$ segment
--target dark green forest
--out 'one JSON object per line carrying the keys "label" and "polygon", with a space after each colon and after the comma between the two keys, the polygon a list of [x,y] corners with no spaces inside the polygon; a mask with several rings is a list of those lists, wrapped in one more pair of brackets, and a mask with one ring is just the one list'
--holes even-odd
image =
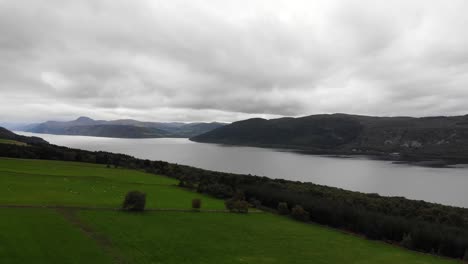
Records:
{"label": "dark green forest", "polygon": [[290,148],[317,154],[373,155],[386,159],[392,159],[406,161],[440,161],[436,164],[454,163],[468,160],[468,116],[462,116],[444,117],[446,116],[417,118],[411,117],[379,117],[339,114],[330,115],[314,115],[297,118],[282,118],[269,120],[258,118],[241,121],[230,124],[191,138],[192,141],[202,142],[280,148]]}

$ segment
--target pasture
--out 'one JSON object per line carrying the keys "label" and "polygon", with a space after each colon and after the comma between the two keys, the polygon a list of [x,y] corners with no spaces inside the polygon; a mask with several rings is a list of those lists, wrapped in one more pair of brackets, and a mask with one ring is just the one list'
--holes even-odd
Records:
{"label": "pasture", "polygon": [[[178,182],[174,179],[121,168],[108,168],[102,165],[56,161],[27,160],[0,158],[0,246],[0,263],[197,263],[256,263],[409,263],[419,264],[428,263],[455,263],[455,261],[417,253],[380,242],[372,241],[322,226],[297,222],[287,218],[264,212],[245,214],[233,214],[224,212],[224,201],[177,187]],[[166,210],[140,213],[130,213],[114,210],[120,207],[124,196],[129,190],[139,190],[147,193],[147,208]],[[215,212],[193,212],[189,210],[192,198],[201,198],[203,209],[209,209]]]}

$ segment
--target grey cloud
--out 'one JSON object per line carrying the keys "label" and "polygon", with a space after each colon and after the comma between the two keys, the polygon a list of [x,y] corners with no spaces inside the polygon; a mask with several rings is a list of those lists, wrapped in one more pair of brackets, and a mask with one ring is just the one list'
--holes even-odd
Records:
{"label": "grey cloud", "polygon": [[468,5],[464,0],[443,1],[375,1],[367,0],[345,1],[229,1],[178,0],[170,1],[90,0],[84,1],[58,0],[46,1],[0,0],[0,121],[61,119],[84,115],[100,118],[133,118],[151,120],[201,121],[206,120],[232,121],[253,116],[274,117],[286,115],[296,116],[319,113],[341,112],[380,115],[422,115],[461,114],[468,111],[464,103],[468,98],[468,37],[465,33]]}

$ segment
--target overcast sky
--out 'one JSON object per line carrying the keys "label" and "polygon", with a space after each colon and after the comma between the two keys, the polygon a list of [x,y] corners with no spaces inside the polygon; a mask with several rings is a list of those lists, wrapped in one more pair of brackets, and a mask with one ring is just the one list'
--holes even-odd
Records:
{"label": "overcast sky", "polygon": [[468,114],[468,0],[418,1],[414,0],[324,1],[278,1],[172,0],[168,1],[70,0],[0,0],[0,121],[19,121],[66,120],[82,115],[103,119],[131,118],[152,121],[232,121],[257,116],[265,117],[292,116],[338,112],[375,115],[411,115],[415,116]]}

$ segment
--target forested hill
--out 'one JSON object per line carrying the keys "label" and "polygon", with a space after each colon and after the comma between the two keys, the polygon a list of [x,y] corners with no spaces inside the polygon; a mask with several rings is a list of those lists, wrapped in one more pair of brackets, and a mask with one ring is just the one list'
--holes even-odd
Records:
{"label": "forested hill", "polygon": [[48,144],[48,142],[38,137],[29,137],[18,135],[2,127],[0,127],[0,140],[9,140],[16,141],[27,144],[34,144],[38,145],[43,144]]}
{"label": "forested hill", "polygon": [[15,127],[15,129],[28,132],[67,135],[78,135],[104,137],[129,138],[149,138],[172,137],[191,137],[202,134],[224,125],[223,123],[211,122],[213,123],[192,123],[170,122],[144,122],[130,119],[114,120],[109,121],[103,120],[96,120],[86,117],[81,117],[72,121],[63,122],[57,121],[48,121],[43,123],[26,125],[19,127]]}
{"label": "forested hill", "polygon": [[203,142],[271,147],[280,147],[300,149],[320,153],[353,154],[385,154],[400,155],[415,158],[459,159],[468,160],[468,116],[414,118],[410,117],[378,117],[338,114],[330,115],[314,115],[297,118],[284,118],[267,120],[258,118],[236,122],[192,138],[193,141]]}

